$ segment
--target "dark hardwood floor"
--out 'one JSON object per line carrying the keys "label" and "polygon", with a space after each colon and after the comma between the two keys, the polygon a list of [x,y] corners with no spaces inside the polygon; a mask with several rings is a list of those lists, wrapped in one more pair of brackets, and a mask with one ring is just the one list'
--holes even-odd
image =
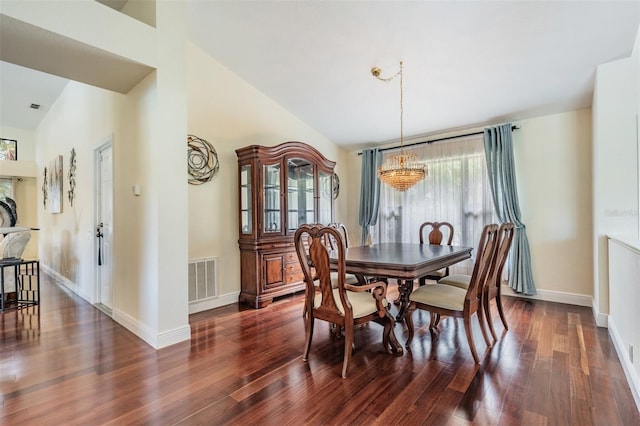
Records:
{"label": "dark hardwood floor", "polygon": [[[381,326],[374,324],[356,329],[354,354],[348,378],[340,379],[343,349],[341,340],[331,337],[327,323],[317,322],[309,363],[301,361],[304,339],[301,294],[286,297],[259,311],[235,304],[191,316],[192,340],[156,351],[79,297],[51,283],[43,274],[41,305],[0,314],[0,424],[39,425],[149,424],[184,425],[254,424],[269,425],[335,424],[570,425],[639,425],[640,418],[607,330],[596,328],[590,308],[506,298],[506,312],[512,330],[503,333],[498,343],[484,354],[483,364],[474,365],[461,322],[443,318],[438,334],[428,332],[428,312],[414,313],[417,331],[410,352],[396,358],[383,352],[381,341]],[[401,324],[396,324],[396,336],[404,344],[407,335]],[[486,349],[478,328],[475,335],[480,354]],[[498,333],[503,330],[499,318],[494,318]]]}

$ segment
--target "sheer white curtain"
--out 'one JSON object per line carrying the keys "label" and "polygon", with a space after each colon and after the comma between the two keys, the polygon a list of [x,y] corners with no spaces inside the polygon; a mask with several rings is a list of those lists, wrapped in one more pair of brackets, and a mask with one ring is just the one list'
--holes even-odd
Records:
{"label": "sheer white curtain", "polygon": [[[374,239],[379,242],[419,242],[419,228],[422,223],[428,221],[446,221],[451,223],[455,230],[452,244],[473,247],[477,245],[483,226],[489,223],[496,223],[484,152],[483,135],[477,135],[406,148],[404,152],[412,152],[427,165],[428,174],[424,180],[405,192],[400,192],[382,183],[381,188],[378,227]],[[451,270],[451,274],[460,273],[471,274],[473,266],[474,258],[472,260],[458,264]],[[394,155],[397,151],[383,152],[383,163],[389,155]]]}

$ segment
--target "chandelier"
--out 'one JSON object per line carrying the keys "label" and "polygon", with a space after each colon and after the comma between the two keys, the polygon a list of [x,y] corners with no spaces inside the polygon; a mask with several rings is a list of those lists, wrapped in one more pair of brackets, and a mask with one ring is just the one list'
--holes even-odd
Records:
{"label": "chandelier", "polygon": [[426,177],[427,171],[425,165],[417,160],[416,154],[405,154],[403,150],[404,137],[403,128],[403,63],[401,60],[399,71],[394,75],[388,78],[381,77],[381,69],[377,67],[371,69],[372,75],[381,81],[388,82],[399,76],[400,86],[400,153],[393,156],[377,169],[377,174],[379,179],[383,182],[399,191],[404,191],[410,188]]}

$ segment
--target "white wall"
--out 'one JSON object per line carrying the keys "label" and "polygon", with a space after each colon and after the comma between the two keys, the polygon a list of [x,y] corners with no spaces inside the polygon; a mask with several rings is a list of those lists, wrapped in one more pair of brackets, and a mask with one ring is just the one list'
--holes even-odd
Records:
{"label": "white wall", "polygon": [[[297,140],[313,145],[328,158],[337,162],[336,171],[349,170],[344,151],[213,59],[191,44],[188,50],[189,132],[210,142],[217,151],[221,169],[210,183],[189,186],[189,259],[217,257],[219,261],[218,279],[220,299],[214,305],[219,305],[236,302],[240,289],[240,261],[238,245],[238,175],[236,149],[249,145],[274,145],[287,141]],[[338,218],[346,216],[345,207],[349,194],[343,189],[338,199],[335,213]]]}
{"label": "white wall", "polygon": [[594,268],[595,274],[594,291],[597,296],[594,308],[601,323],[608,323],[609,331],[637,405],[640,410],[640,354],[640,328],[638,309],[640,298],[640,151],[640,141],[638,117],[640,109],[640,30],[639,26],[632,57],[598,67],[593,102],[594,148],[594,237]]}
{"label": "white wall", "polygon": [[[196,48],[190,45],[188,52],[188,76],[189,132],[209,140],[217,150],[221,164],[219,173],[213,181],[204,185],[188,187],[188,217],[172,212],[162,217],[162,206],[158,200],[180,204],[179,189],[171,185],[183,185],[186,189],[186,138],[181,135],[172,136],[171,142],[162,139],[157,108],[159,92],[156,73],[150,75],[126,96],[71,81],[38,129],[38,163],[44,166],[54,155],[63,154],[66,174],[70,149],[77,150],[77,195],[73,208],[65,202],[62,214],[53,215],[40,208],[39,214],[44,240],[40,251],[42,263],[64,283],[92,303],[95,299],[93,220],[93,153],[95,148],[112,136],[114,147],[114,231],[118,237],[114,243],[114,318],[149,342],[153,340],[153,329],[163,329],[162,318],[186,310],[186,277],[172,279],[170,288],[162,288],[160,274],[171,274],[172,269],[186,267],[187,258],[218,256],[220,261],[219,282],[221,295],[218,305],[236,302],[240,287],[237,211],[237,160],[234,149],[251,144],[273,145],[288,140],[300,140],[315,146],[329,158],[338,161],[337,172],[344,166],[345,152]],[[189,246],[182,265],[178,265],[177,236],[170,236],[189,222]],[[161,262],[161,270],[154,267],[161,255],[157,245],[167,243],[172,257]],[[336,210],[340,216],[348,196],[343,188]],[[133,184],[141,184],[142,196],[136,197],[130,192]],[[155,305],[162,309],[162,316],[156,317]],[[175,164],[181,167],[179,171],[170,171]],[[157,177],[166,173],[166,183]],[[179,295],[171,291],[185,291]]]}
{"label": "white wall", "polygon": [[622,238],[608,238],[610,298],[610,314],[608,320],[609,333],[612,338],[636,403],[640,410],[640,312],[637,308],[640,304],[640,239]]}
{"label": "white wall", "polygon": [[[591,130],[591,113],[588,109],[534,118],[514,123],[521,127],[513,133],[517,183],[522,216],[527,229],[531,252],[534,279],[539,294],[534,298],[590,306],[592,293],[591,248],[591,180],[590,176]],[[349,230],[352,239],[359,243],[360,231],[358,227],[360,164],[360,157],[354,152],[350,154],[350,166],[347,179],[351,195],[348,202]],[[472,132],[482,129],[468,129]],[[435,139],[440,135],[430,135]]]}
{"label": "white wall", "polygon": [[[64,198],[63,213],[54,215],[41,211],[39,215],[42,243],[39,252],[43,268],[89,301],[95,301],[95,274],[93,174],[93,149],[113,136],[114,152],[114,254],[113,262],[114,294],[113,318],[156,348],[190,338],[187,302],[187,200],[185,136],[187,127],[186,64],[186,13],[183,1],[159,2],[155,9],[156,29],[92,1],[85,0],[76,2],[11,2],[2,12],[26,23],[86,44],[89,56],[99,49],[109,53],[106,58],[123,57],[125,61],[141,63],[156,67],[157,71],[150,73],[126,95],[117,95],[78,83],[69,84],[36,132],[38,169],[44,168],[53,157],[60,154],[64,156],[66,173],[71,147],[77,150],[77,196],[72,208]],[[43,71],[68,69],[66,64],[52,56],[38,59]],[[132,183],[140,183],[144,188],[142,197],[134,201],[130,190]]]}
{"label": "white wall", "polygon": [[640,101],[639,79],[640,71],[638,49],[635,48],[633,57],[615,61],[601,65],[597,68],[593,102],[593,181],[594,287],[594,308],[600,325],[606,325],[606,316],[609,312],[609,293],[607,257],[607,234],[639,236],[638,164],[637,119]]}

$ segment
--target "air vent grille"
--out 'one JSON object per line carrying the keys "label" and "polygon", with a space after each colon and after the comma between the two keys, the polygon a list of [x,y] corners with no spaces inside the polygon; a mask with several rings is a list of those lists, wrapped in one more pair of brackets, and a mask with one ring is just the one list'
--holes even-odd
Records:
{"label": "air vent grille", "polygon": [[217,258],[209,258],[205,259],[198,259],[190,260],[188,266],[188,299],[190,303],[217,297]]}

